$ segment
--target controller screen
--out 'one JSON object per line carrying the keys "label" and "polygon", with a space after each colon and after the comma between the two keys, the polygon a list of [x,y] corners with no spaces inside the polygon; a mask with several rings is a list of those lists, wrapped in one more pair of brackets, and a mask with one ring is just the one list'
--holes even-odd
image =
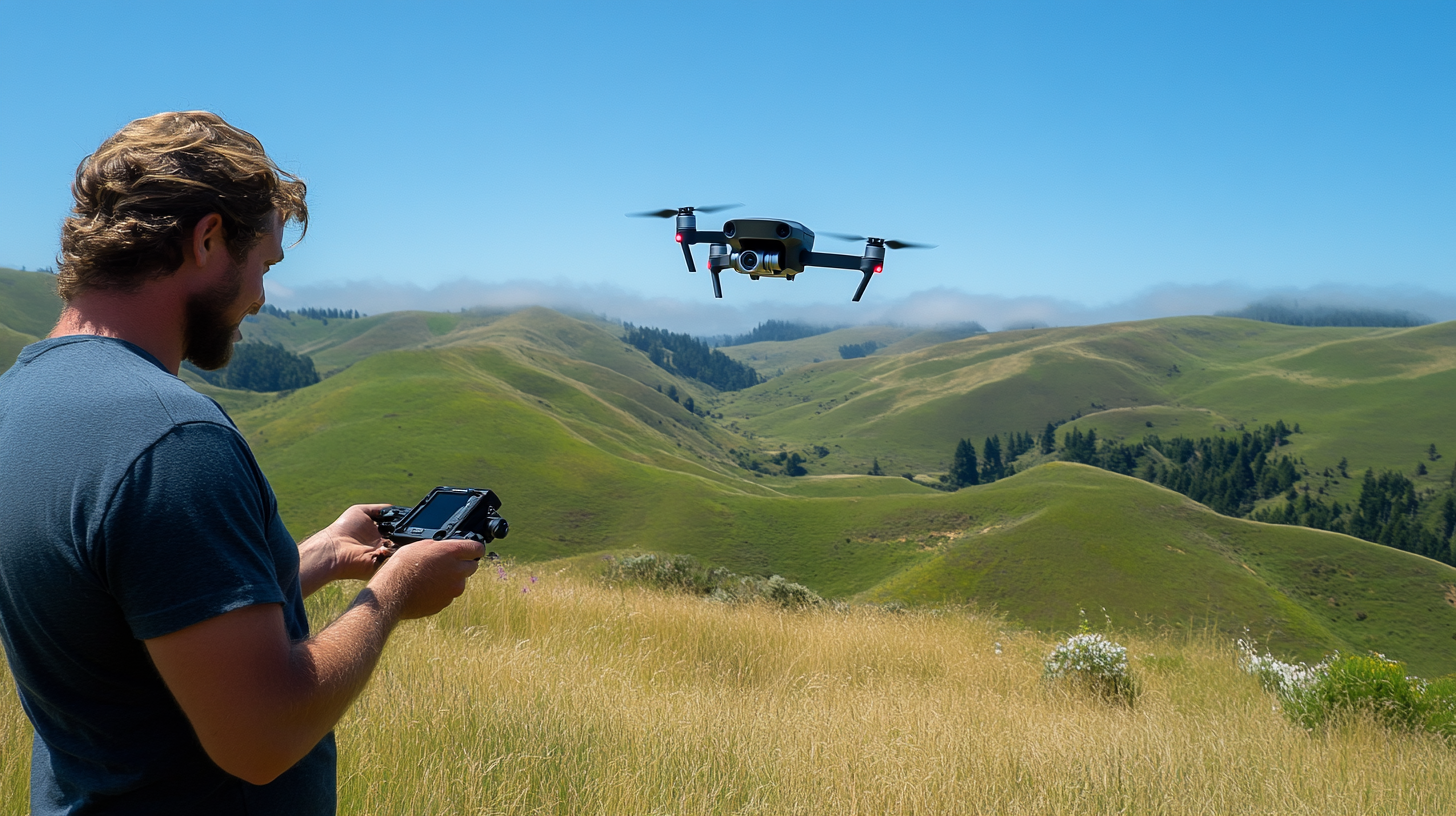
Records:
{"label": "controller screen", "polygon": [[470,498],[470,494],[462,494],[440,493],[423,508],[419,512],[417,516],[409,521],[409,526],[427,529],[438,529],[467,502]]}

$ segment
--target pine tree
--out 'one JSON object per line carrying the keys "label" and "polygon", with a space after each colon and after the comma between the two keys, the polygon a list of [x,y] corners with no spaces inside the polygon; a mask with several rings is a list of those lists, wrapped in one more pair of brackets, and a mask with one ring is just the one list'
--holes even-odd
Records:
{"label": "pine tree", "polygon": [[958,488],[978,484],[980,480],[976,453],[974,444],[968,439],[961,439],[956,448],[949,476],[952,483]]}
{"label": "pine tree", "polygon": [[875,458],[872,466],[867,475],[878,476],[884,475],[882,471],[877,458]]}
{"label": "pine tree", "polygon": [[1004,476],[1004,465],[1002,457],[1002,449],[999,437],[991,436],[986,439],[983,447],[982,466],[982,480],[988,483],[996,481]]}
{"label": "pine tree", "polygon": [[1040,440],[1040,452],[1045,455],[1050,454],[1055,450],[1055,427],[1052,422],[1048,422]]}

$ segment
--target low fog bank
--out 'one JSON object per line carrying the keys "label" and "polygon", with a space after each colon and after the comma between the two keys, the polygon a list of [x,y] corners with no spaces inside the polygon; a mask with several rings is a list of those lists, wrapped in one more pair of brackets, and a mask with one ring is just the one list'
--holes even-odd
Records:
{"label": "low fog bank", "polygon": [[374,282],[288,288],[267,282],[268,303],[285,310],[305,307],[353,309],[369,314],[403,310],[453,311],[478,307],[509,310],[537,305],[562,311],[594,314],[636,324],[701,336],[744,333],[765,320],[774,319],[825,325],[892,324],[927,327],[976,321],[992,331],[1031,326],[1070,326],[1233,311],[1258,301],[1275,300],[1299,306],[1395,310],[1407,311],[1435,321],[1456,320],[1456,296],[1429,291],[1329,285],[1306,288],[1257,288],[1233,284],[1159,286],[1123,300],[1093,306],[1049,297],[1010,297],[974,294],[947,288],[927,289],[896,300],[867,299],[860,303],[787,304],[768,300],[748,303],[707,299],[696,301],[646,296],[613,286],[587,286],[563,282],[517,281],[487,283],[465,279],[426,289],[414,285]]}

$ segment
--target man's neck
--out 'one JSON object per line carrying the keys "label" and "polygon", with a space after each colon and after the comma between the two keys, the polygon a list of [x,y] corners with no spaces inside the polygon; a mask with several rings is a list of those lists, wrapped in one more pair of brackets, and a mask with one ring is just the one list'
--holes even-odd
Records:
{"label": "man's neck", "polygon": [[165,280],[151,282],[132,294],[103,290],[93,290],[80,293],[67,303],[49,337],[56,337],[85,334],[116,338],[132,343],[153,355],[167,370],[176,375],[180,367],[185,343],[184,329],[185,295],[175,286],[164,285]]}

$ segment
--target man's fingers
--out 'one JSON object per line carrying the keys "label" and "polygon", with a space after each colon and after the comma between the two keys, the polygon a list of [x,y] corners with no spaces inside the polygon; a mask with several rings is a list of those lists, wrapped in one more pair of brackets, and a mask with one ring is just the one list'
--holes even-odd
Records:
{"label": "man's fingers", "polygon": [[386,503],[384,504],[360,504],[352,506],[346,510],[346,514],[356,510],[361,511],[367,515],[370,519],[377,520],[381,512],[392,505]]}
{"label": "man's fingers", "polygon": [[467,539],[448,539],[438,542],[442,545],[452,547],[455,556],[463,560],[477,561],[484,556],[484,547],[482,543]]}

